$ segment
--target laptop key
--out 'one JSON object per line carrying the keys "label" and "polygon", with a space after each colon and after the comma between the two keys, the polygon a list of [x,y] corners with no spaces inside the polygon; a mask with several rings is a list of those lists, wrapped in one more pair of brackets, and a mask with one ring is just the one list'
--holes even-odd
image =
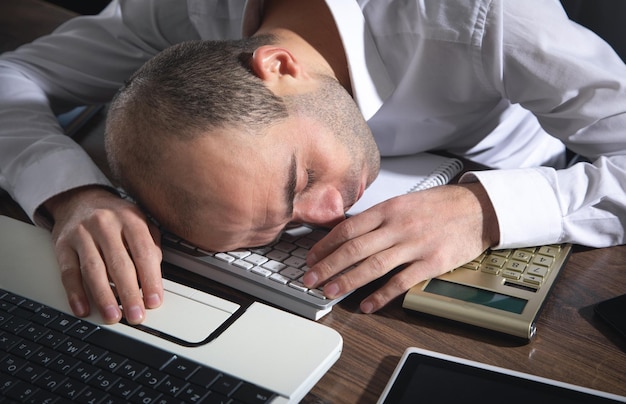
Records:
{"label": "laptop key", "polygon": [[111,331],[102,328],[97,330],[88,336],[85,341],[116,353],[123,356],[130,357],[156,369],[160,369],[172,359],[173,355],[165,351],[147,344],[143,342],[135,340]]}
{"label": "laptop key", "polygon": [[237,401],[248,404],[259,404],[268,402],[273,396],[271,392],[267,390],[251,384],[244,382],[235,392],[232,397],[234,399]]}

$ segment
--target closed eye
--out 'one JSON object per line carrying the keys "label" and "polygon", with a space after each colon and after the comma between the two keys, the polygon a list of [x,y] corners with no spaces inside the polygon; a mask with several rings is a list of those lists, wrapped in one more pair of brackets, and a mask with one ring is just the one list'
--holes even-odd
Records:
{"label": "closed eye", "polygon": [[307,192],[314,184],[316,180],[316,176],[314,171],[310,169],[307,169],[307,182],[305,187],[302,192]]}

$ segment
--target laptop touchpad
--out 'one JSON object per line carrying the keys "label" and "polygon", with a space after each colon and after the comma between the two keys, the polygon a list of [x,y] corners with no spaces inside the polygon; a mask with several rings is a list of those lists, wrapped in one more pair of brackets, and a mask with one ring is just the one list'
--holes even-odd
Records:
{"label": "laptop touchpad", "polygon": [[158,309],[147,310],[145,321],[134,327],[183,345],[196,345],[208,342],[209,336],[234,316],[240,306],[237,304],[207,293],[168,281],[164,278],[164,302]]}

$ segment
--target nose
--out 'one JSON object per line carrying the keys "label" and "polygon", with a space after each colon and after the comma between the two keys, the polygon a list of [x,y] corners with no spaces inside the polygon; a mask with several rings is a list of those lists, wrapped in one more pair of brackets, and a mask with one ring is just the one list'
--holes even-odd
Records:
{"label": "nose", "polygon": [[341,194],[336,188],[329,188],[324,189],[309,193],[309,194],[294,201],[293,220],[295,222],[313,224],[327,227],[331,227],[345,219],[343,198]]}

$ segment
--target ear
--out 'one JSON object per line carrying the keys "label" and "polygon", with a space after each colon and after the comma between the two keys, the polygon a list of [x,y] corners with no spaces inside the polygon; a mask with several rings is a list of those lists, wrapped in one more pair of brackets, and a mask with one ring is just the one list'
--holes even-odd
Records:
{"label": "ear", "polygon": [[280,89],[286,90],[288,86],[305,77],[303,67],[287,49],[271,45],[265,45],[256,49],[252,57],[252,68],[256,75],[264,81],[269,87],[274,89],[281,93]]}

